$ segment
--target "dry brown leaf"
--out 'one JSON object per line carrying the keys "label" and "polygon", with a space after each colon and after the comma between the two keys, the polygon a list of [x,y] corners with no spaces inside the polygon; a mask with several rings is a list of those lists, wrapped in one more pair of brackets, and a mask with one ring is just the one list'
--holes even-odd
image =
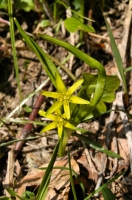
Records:
{"label": "dry brown leaf", "polygon": [[[124,160],[120,160],[119,163],[118,168],[118,172],[122,170],[123,169],[127,169],[129,165],[129,152],[127,140],[126,138],[117,138],[118,152],[123,159]],[[115,143],[111,142],[111,150],[114,151],[114,144]]]}
{"label": "dry brown leaf", "polygon": [[[51,177],[51,182],[50,182],[48,194],[46,195],[49,195],[49,191],[50,191],[50,196],[55,196],[56,194],[57,193],[52,191],[63,189],[66,187],[67,187],[70,185],[69,174],[69,170],[55,169],[53,169]],[[21,180],[18,186],[18,190],[17,193],[20,197],[26,190],[26,187],[33,186],[39,186],[45,173],[45,170],[42,170],[35,168]],[[54,166],[65,167],[69,167],[68,165],[68,161],[66,160],[60,160],[55,162]],[[71,159],[71,166],[74,171],[78,174],[79,174],[79,167],[77,163],[74,159]],[[49,166],[48,165],[48,163],[47,163],[43,165],[39,167],[42,168]]]}

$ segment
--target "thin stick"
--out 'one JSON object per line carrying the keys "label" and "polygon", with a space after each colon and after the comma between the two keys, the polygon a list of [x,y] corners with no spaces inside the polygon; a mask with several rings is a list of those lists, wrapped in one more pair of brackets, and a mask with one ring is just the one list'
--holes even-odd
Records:
{"label": "thin stick", "polygon": [[[32,121],[35,120],[39,110],[43,102],[44,98],[45,97],[41,94],[40,93],[37,99],[33,109],[30,115],[29,116],[28,120]],[[21,134],[19,138],[20,139],[24,139],[28,136],[32,129],[34,125],[31,123],[27,123],[22,130]],[[14,151],[15,151],[14,157],[16,158],[22,147],[25,141],[20,141],[16,143]],[[50,81],[48,81],[46,85],[45,87],[44,85],[44,89],[47,89],[48,84],[49,86]]]}

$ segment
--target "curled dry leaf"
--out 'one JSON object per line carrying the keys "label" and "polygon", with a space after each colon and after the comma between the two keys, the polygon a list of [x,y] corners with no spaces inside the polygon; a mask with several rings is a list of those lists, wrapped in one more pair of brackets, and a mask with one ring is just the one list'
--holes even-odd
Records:
{"label": "curled dry leaf", "polygon": [[[69,170],[55,169],[53,169],[50,183],[48,193],[46,198],[47,198],[49,199],[50,199],[52,195],[52,198],[56,196],[58,198],[58,193],[57,195],[56,190],[59,191],[60,189],[62,190],[70,186]],[[37,168],[34,168],[21,180],[17,187],[18,187],[17,193],[20,197],[26,190],[26,187],[37,186],[39,186],[45,173],[45,170],[41,170]],[[68,165],[68,161],[66,160],[59,160],[55,162],[54,166],[61,167],[69,167]],[[77,163],[74,159],[71,159],[71,166],[74,171],[78,174],[80,173],[80,171],[79,167]],[[43,165],[39,167],[42,168],[49,166],[48,165],[48,163],[47,163]],[[50,194],[50,198],[49,198],[49,194]]]}

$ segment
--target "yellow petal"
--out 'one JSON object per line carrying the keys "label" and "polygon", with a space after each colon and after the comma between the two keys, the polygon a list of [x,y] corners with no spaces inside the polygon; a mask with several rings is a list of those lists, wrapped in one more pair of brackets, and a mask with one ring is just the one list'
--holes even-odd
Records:
{"label": "yellow petal", "polygon": [[71,103],[80,104],[90,104],[90,102],[86,100],[76,96],[72,96],[71,95],[70,100]]}
{"label": "yellow petal", "polygon": [[48,116],[46,113],[45,117],[52,120],[53,121],[57,120],[56,119],[56,116],[52,114],[48,114]]}
{"label": "yellow petal", "polygon": [[51,92],[45,91],[41,93],[42,95],[47,96],[53,98],[58,98],[58,97],[60,94],[56,92]]}
{"label": "yellow petal", "polygon": [[76,127],[71,124],[68,122],[67,122],[63,125],[66,127],[73,130],[76,130]]}
{"label": "yellow petal", "polygon": [[66,88],[64,83],[62,79],[58,73],[56,75],[56,83],[57,91],[61,93],[66,92]]}
{"label": "yellow petal", "polygon": [[50,114],[52,113],[61,107],[63,103],[60,101],[56,101],[48,110],[46,113],[46,117]]}
{"label": "yellow petal", "polygon": [[58,135],[60,139],[62,137],[62,133],[63,129],[62,123],[58,125]]}
{"label": "yellow petal", "polygon": [[58,108],[55,112],[57,115],[62,116],[61,110],[59,109]]}
{"label": "yellow petal", "polygon": [[82,79],[79,80],[70,87],[67,92],[68,92],[69,95],[73,94],[74,91],[82,84],[84,80]]}
{"label": "yellow petal", "polygon": [[68,104],[67,102],[63,104],[64,108],[65,115],[67,119],[70,119],[70,111],[69,102]]}
{"label": "yellow petal", "polygon": [[45,111],[41,110],[39,110],[38,114],[39,112],[39,116],[40,115],[44,117],[45,117],[46,113]]}
{"label": "yellow petal", "polygon": [[55,122],[53,122],[47,125],[47,126],[42,129],[40,133],[44,133],[45,132],[56,128],[57,127],[57,123]]}

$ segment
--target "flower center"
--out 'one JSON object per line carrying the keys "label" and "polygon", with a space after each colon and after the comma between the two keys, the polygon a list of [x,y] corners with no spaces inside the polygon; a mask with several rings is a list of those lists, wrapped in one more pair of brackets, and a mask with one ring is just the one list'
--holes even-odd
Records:
{"label": "flower center", "polygon": [[57,126],[61,126],[59,125],[64,126],[62,125],[66,122],[65,121],[62,117],[58,116],[56,122],[57,120]]}
{"label": "flower center", "polygon": [[69,102],[70,98],[70,95],[66,92],[67,93],[63,93],[59,96],[59,100],[64,102],[65,103]]}

